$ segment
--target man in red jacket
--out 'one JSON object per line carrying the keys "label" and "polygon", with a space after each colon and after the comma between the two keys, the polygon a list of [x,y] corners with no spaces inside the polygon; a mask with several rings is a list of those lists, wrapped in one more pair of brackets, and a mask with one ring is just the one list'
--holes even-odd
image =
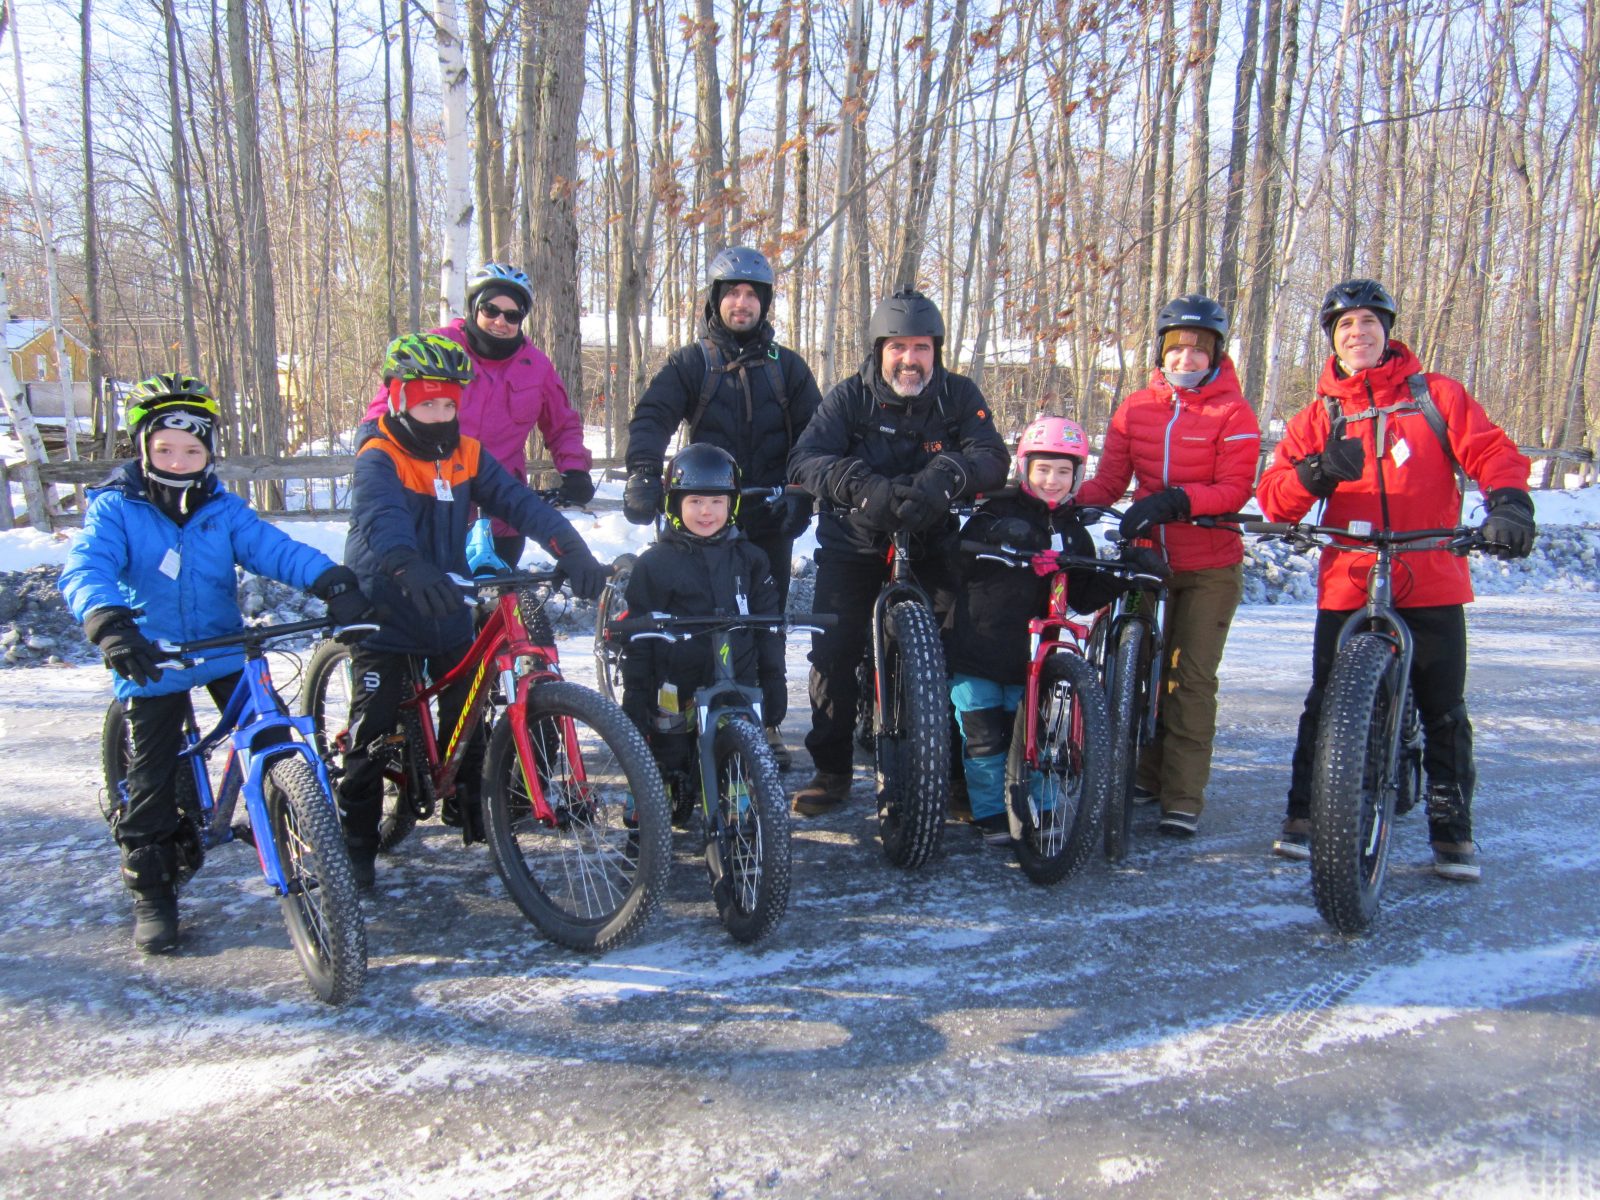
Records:
{"label": "man in red jacket", "polygon": [[[1355,278],[1335,286],[1322,301],[1321,324],[1333,348],[1318,382],[1319,397],[1291,420],[1256,493],[1263,512],[1272,520],[1299,520],[1319,500],[1325,504],[1320,523],[1344,527],[1357,520],[1394,531],[1454,526],[1459,522],[1462,499],[1455,471],[1456,462],[1480,485],[1488,513],[1481,530],[1501,558],[1524,558],[1532,549],[1535,527],[1528,489],[1529,461],[1459,383],[1445,375],[1425,373],[1413,352],[1389,336],[1398,309],[1378,282]],[[1396,600],[1415,641],[1411,680],[1424,731],[1427,811],[1436,874],[1455,880],[1477,880],[1480,874],[1470,820],[1474,773],[1471,727],[1465,706],[1466,636],[1464,605],[1473,599],[1467,562],[1443,549],[1407,551],[1396,579]],[[1364,605],[1368,556],[1331,546],[1322,551],[1312,676],[1293,756],[1286,820],[1273,852],[1292,859],[1309,858],[1310,777],[1318,716],[1339,630],[1350,613]],[[1411,379],[1421,380],[1446,428],[1448,448],[1413,395]]]}
{"label": "man in red jacket", "polygon": [[1227,315],[1218,303],[1204,296],[1190,293],[1164,306],[1157,320],[1159,364],[1145,388],[1130,395],[1113,414],[1096,473],[1077,493],[1075,504],[1115,505],[1136,476],[1135,497],[1120,526],[1123,538],[1151,538],[1171,567],[1164,635],[1167,656],[1157,735],[1142,756],[1136,772],[1136,800],[1161,802],[1160,832],[1181,838],[1195,834],[1209,777],[1216,716],[1217,674],[1231,621],[1242,594],[1242,545],[1237,533],[1169,522],[1236,511],[1249,497],[1259,451],[1259,428],[1226,352]]}

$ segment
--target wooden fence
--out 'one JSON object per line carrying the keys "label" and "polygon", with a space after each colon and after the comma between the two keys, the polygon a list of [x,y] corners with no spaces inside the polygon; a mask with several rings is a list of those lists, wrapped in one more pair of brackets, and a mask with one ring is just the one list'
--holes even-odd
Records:
{"label": "wooden fence", "polygon": [[[353,455],[293,457],[234,456],[217,462],[217,474],[237,491],[252,483],[298,481],[335,484],[349,479],[355,460]],[[0,531],[12,528],[19,522],[11,504],[9,484],[32,475],[42,483],[76,487],[98,484],[108,476],[117,463],[104,460],[34,464],[24,462],[8,463],[0,458]],[[340,498],[337,487],[329,486],[330,504],[323,507],[280,508],[258,505],[258,510],[279,520],[310,520],[341,516],[348,512],[348,488]],[[1579,464],[1580,486],[1588,486],[1596,481],[1595,453],[1589,448],[1518,448],[1530,458],[1556,458]],[[559,475],[550,461],[540,461],[529,464],[530,478],[536,486],[553,486],[559,483]],[[622,459],[595,459],[594,469],[610,479],[622,478]],[[82,514],[69,512],[52,517],[54,527],[81,526]],[[616,500],[596,498],[588,507],[598,512],[620,508]],[[1263,465],[1270,459],[1271,443],[1263,443]],[[307,489],[308,502],[316,489]]]}

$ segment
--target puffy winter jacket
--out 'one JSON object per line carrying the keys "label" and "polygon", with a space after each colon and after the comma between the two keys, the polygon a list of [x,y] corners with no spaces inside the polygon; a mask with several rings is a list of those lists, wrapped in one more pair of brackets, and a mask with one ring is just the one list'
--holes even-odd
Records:
{"label": "puffy winter jacket", "polygon": [[907,479],[941,455],[966,479],[959,495],[968,497],[1003,485],[1009,466],[1009,452],[996,429],[982,393],[973,382],[938,365],[922,393],[910,399],[900,398],[883,382],[876,354],[869,355],[859,373],[838,383],[829,392],[789,458],[792,482],[820,499],[824,507],[817,529],[822,557],[882,556],[890,539],[860,514],[849,510],[829,484],[847,460],[860,460],[872,474],[895,480]]}
{"label": "puffy winter jacket", "polygon": [[393,578],[393,572],[415,554],[446,571],[469,576],[465,550],[473,504],[537,542],[557,558],[583,542],[567,520],[513,477],[472,438],[463,436],[455,453],[438,463],[413,457],[388,436],[386,416],[378,421],[378,433],[366,442],[357,455],[353,481],[351,521],[344,559],[361,579],[362,588],[380,609],[382,626],[362,643],[368,648],[403,653],[442,654],[468,645],[473,632],[468,608],[442,622],[424,619]]}
{"label": "puffy winter jacket", "polygon": [[[526,443],[536,425],[557,471],[591,470],[593,456],[584,444],[582,416],[572,408],[563,381],[548,357],[524,338],[521,348],[504,360],[483,359],[474,352],[465,334],[465,318],[431,331],[463,346],[474,365],[474,377],[463,393],[459,417],[462,434],[477,438],[487,452],[517,480],[527,484]],[[365,418],[370,423],[387,412],[387,390],[385,386],[370,405]],[[511,532],[510,528],[497,521],[494,531],[498,536]],[[370,427],[357,434],[358,447],[371,433]]]}
{"label": "puffy winter jacket", "polygon": [[[814,415],[822,398],[811,370],[799,353],[775,343],[771,326],[763,323],[758,335],[743,345],[712,317],[709,306],[698,328],[700,337],[712,341],[722,361],[721,376],[698,425],[690,431],[689,441],[710,443],[728,451],[739,465],[745,486],[775,486],[787,483],[787,459],[792,448]],[[661,469],[668,445],[680,424],[695,416],[707,374],[707,354],[698,340],[675,351],[651,380],[630,421],[626,460],[628,470]],[[760,505],[746,505],[740,516],[740,527],[757,536],[775,529],[784,514]],[[783,384],[783,395],[776,394],[767,361],[776,362]]]}
{"label": "puffy winter jacket", "polygon": [[[669,526],[637,560],[624,593],[629,613],[665,612],[677,617],[728,615],[765,615],[781,612],[767,556],[736,529],[711,543],[686,536]],[[625,710],[646,730],[655,713],[657,689],[665,681],[677,685],[682,711],[687,711],[694,690],[713,680],[713,642],[708,635],[681,642],[643,640],[626,644],[622,665]],[[739,630],[731,634],[734,675],[745,686],[761,686],[769,699],[762,714],[767,724],[777,724],[784,718],[784,639],[770,631]]]}
{"label": "puffy winter jacket", "polygon": [[[1195,390],[1175,390],[1156,369],[1145,388],[1128,396],[1114,413],[1094,478],[1084,482],[1073,502],[1080,505],[1118,505],[1131,479],[1136,479],[1135,500],[1172,487],[1181,487],[1188,498],[1192,517],[1236,511],[1249,499],[1259,453],[1260,432],[1253,411],[1243,397],[1231,359],[1224,354],[1215,379]],[[1242,544],[1238,534],[1184,524],[1159,525],[1151,536],[1176,572],[1228,567],[1243,560]]]}
{"label": "puffy winter jacket", "polygon": [[[1423,372],[1420,361],[1404,344],[1391,340],[1387,359],[1376,367],[1342,377],[1330,355],[1318,381],[1319,397],[1292,418],[1257,489],[1257,499],[1269,520],[1291,521],[1303,518],[1318,500],[1302,485],[1294,464],[1324,448],[1331,426],[1322,395],[1334,398],[1347,418],[1346,436],[1362,439],[1366,462],[1360,480],[1342,483],[1327,501],[1318,523],[1342,527],[1358,520],[1397,530],[1453,527],[1460,522],[1462,498],[1454,472],[1439,440],[1422,413],[1415,410],[1388,417],[1382,457],[1376,453],[1377,421],[1371,410],[1412,403],[1407,378],[1420,373],[1446,425],[1454,457],[1485,492],[1504,487],[1527,489],[1531,464],[1458,381],[1443,375]],[[1473,598],[1467,561],[1441,549],[1405,551],[1395,575],[1395,604],[1401,608],[1464,604]],[[1364,605],[1369,554],[1329,547],[1321,555],[1318,607],[1347,611]]]}
{"label": "puffy winter jacket", "polygon": [[[218,488],[180,527],[150,500],[138,463],[123,463],[104,487],[92,491],[82,534],[72,543],[59,585],[71,612],[81,622],[97,609],[116,606],[144,610],[137,623],[147,638],[181,643],[225,635],[245,627],[238,605],[236,565],[304,591],[335,563],[319,551],[295,540],[263,520],[239,497]],[[113,684],[118,699],[183,692],[240,670],[245,662],[241,653],[221,654],[187,670],[164,669],[160,679],[142,686],[115,674]]]}
{"label": "puffy winter jacket", "polygon": [[[1025,683],[1029,658],[1029,621],[1047,614],[1051,581],[1027,567],[1017,567],[963,553],[958,557],[959,583],[949,595],[943,585],[934,590],[935,609],[942,614],[947,663],[951,672],[973,675],[1009,686]],[[962,529],[962,540],[994,544],[1000,540],[996,525],[1013,517],[1026,521],[1043,545],[1077,556],[1095,556],[1094,543],[1074,509],[1062,505],[1052,511],[1034,496],[1006,490],[985,501]],[[1122,588],[1114,581],[1089,569],[1068,571],[1067,600],[1074,611],[1087,614],[1110,602]]]}

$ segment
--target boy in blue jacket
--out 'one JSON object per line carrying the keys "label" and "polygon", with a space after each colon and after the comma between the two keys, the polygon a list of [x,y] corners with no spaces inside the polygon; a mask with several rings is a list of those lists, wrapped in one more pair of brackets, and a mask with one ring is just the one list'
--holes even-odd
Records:
{"label": "boy in blue jacket", "polygon": [[[368,753],[373,744],[394,731],[408,680],[408,657],[423,658],[429,675],[436,680],[459,662],[474,637],[470,608],[450,573],[470,577],[466,549],[474,507],[505,522],[547,549],[579,597],[597,598],[608,575],[567,520],[485,453],[477,440],[460,434],[457,410],[463,388],[472,379],[473,363],[459,344],[442,336],[407,334],[390,343],[383,363],[389,408],[357,453],[345,559],[379,609],[380,628],[352,649],[351,735],[337,797],[357,886],[372,887],[382,803],[383,760]],[[443,819],[461,826],[466,842],[482,840],[477,791],[483,748],[480,736],[464,760],[458,779],[458,802],[445,804]],[[448,730],[458,717],[468,689],[461,686],[441,696],[438,728]]]}
{"label": "boy in blue jacket", "polygon": [[199,862],[197,832],[177,810],[176,775],[190,688],[205,686],[220,707],[230,697],[242,671],[243,651],[180,670],[160,668],[157,640],[184,642],[225,635],[244,627],[237,600],[236,565],[320,596],[336,623],[355,623],[370,609],[353,572],[261,520],[245,501],[221,488],[215,474],[215,428],[220,409],[204,383],[190,376],[170,372],[144,380],[131,391],[126,422],[137,458],[119,468],[104,486],[93,491],[82,535],[73,543],[59,583],[65,600],[114,673],[114,693],[125,706],[133,750],[127,771],[128,804],[112,830],[122,854],[122,877],[134,895],[135,945],[147,954],[171,951],[178,941],[177,877]]}

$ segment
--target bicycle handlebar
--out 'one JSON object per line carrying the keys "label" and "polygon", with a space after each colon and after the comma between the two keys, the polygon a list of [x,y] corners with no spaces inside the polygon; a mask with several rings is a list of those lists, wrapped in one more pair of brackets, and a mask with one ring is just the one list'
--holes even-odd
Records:
{"label": "bicycle handlebar", "polygon": [[[1055,559],[1058,570],[1083,569],[1098,571],[1129,580],[1147,581],[1154,586],[1164,585],[1166,581],[1163,577],[1152,574],[1135,564],[1113,559],[1057,553]],[[959,544],[960,550],[980,558],[987,558],[1016,567],[1031,567],[1033,558],[1041,552],[1021,550],[1011,546],[997,546],[984,542],[963,539]]]}
{"label": "bicycle handlebar", "polygon": [[303,633],[331,629],[338,635],[360,632],[363,636],[380,628],[376,623],[361,622],[340,626],[327,617],[317,619],[256,627],[248,627],[232,633],[183,643],[160,641],[156,643],[159,649],[176,658],[158,665],[182,668],[190,664],[178,660],[209,650],[238,647],[247,649],[258,648],[274,640]]}
{"label": "bicycle handlebar", "polygon": [[758,628],[820,632],[837,624],[838,615],[830,613],[799,614],[794,616],[782,615],[691,616],[677,617],[661,613],[652,613],[647,615],[618,618],[606,623],[606,639],[627,640],[653,636],[671,640],[681,640],[722,629]]}

